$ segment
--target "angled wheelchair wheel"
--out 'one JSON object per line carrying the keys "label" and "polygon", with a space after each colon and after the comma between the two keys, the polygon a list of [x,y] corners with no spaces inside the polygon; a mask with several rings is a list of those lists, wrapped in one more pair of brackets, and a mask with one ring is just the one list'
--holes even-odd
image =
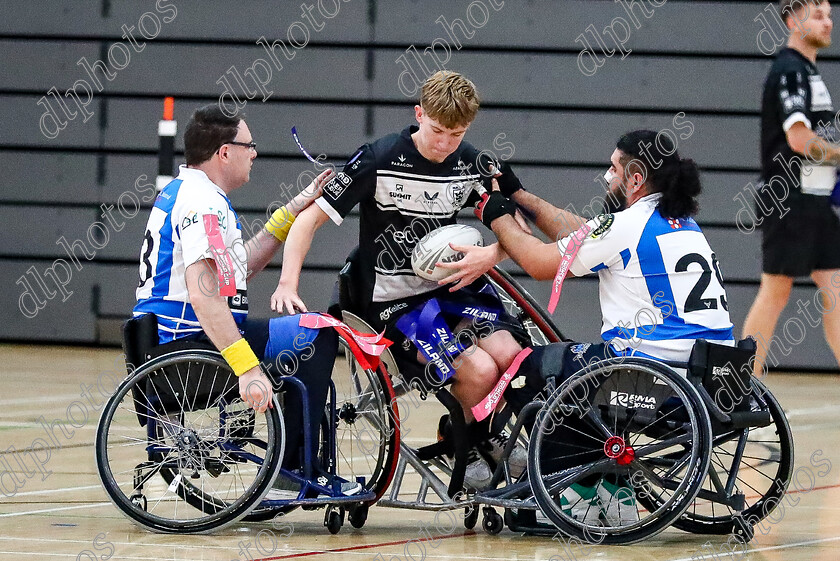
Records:
{"label": "angled wheelchair wheel", "polygon": [[[675,522],[676,527],[689,532],[703,534],[726,534],[739,531],[742,523],[753,526],[772,512],[786,492],[793,473],[794,445],[790,427],[780,404],[759,379],[752,378],[753,411],[768,411],[771,422],[767,427],[744,429],[716,429],[708,474],[698,496],[687,509],[682,518]],[[710,496],[726,484],[730,476],[734,479],[731,493],[743,494],[743,511],[739,513],[730,506],[714,500]]]}
{"label": "angled wheelchair wheel", "polygon": [[334,394],[336,413],[334,432],[335,451],[334,458],[336,474],[348,481],[362,481],[365,492],[374,491],[377,500],[385,493],[393,477],[399,450],[400,431],[396,397],[390,378],[381,363],[377,369],[363,368],[356,359],[347,343],[341,338],[340,349],[333,374]]}
{"label": "angled wheelchair wheel", "polygon": [[620,357],[596,363],[576,373],[553,392],[539,412],[531,435],[528,461],[529,481],[537,503],[544,514],[565,534],[592,543],[618,544],[635,542],[652,536],[670,525],[681,516],[699,490],[708,467],[711,447],[711,428],[708,414],[696,389],[686,380],[666,366],[651,360]]}
{"label": "angled wheelchair wheel", "polygon": [[563,340],[563,336],[543,307],[507,273],[496,266],[488,272],[486,276],[496,290],[507,312],[513,317],[518,319],[529,336],[531,345],[540,346]]}
{"label": "angled wheelchair wheel", "polygon": [[142,365],[124,380],[105,406],[98,425],[95,448],[97,467],[103,486],[113,502],[132,521],[152,531],[172,533],[204,533],[224,527],[247,514],[267,491],[280,467],[283,455],[284,425],[278,404],[258,415],[239,399],[238,381],[218,352],[204,350],[171,352]]}

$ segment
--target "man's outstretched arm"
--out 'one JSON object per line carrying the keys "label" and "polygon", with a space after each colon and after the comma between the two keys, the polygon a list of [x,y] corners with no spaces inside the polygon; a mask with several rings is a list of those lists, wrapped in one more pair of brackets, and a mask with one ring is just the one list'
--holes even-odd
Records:
{"label": "man's outstretched arm", "polygon": [[281,276],[276,289],[270,299],[271,309],[281,314],[285,308],[290,315],[296,313],[295,307],[302,311],[307,311],[306,307],[298,294],[298,289],[301,271],[304,260],[309,250],[316,231],[329,220],[329,216],[317,205],[311,205],[298,215],[289,233],[284,251]]}
{"label": "man's outstretched arm", "polygon": [[[521,189],[512,194],[512,200],[531,214],[534,218],[537,227],[552,240],[558,240],[572,233],[585,223],[586,219],[565,210],[558,208],[530,192]],[[508,251],[508,246],[504,247]],[[515,256],[511,255],[515,260]]]}
{"label": "man's outstretched arm", "polygon": [[[248,263],[248,280],[257,273],[262,271],[283,244],[283,240],[297,216],[305,209],[309,207],[314,200],[321,195],[323,185],[329,182],[335,175],[332,170],[326,170],[318,176],[303,190],[281,209],[275,212],[263,228],[247,241],[245,245]],[[279,238],[274,232],[282,231]]]}

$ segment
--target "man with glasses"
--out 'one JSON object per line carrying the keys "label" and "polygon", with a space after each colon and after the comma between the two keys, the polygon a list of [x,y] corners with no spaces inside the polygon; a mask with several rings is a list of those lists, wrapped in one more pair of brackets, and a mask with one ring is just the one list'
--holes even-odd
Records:
{"label": "man with glasses", "polygon": [[[295,216],[321,194],[321,186],[332,178],[332,171],[323,172],[288,204],[274,212],[265,227],[243,244],[240,222],[227,194],[247,183],[257,151],[247,124],[239,117],[228,117],[214,104],[197,109],[187,124],[184,137],[186,165],[180,167],[178,176],[162,189],[151,210],[141,251],[135,316],[153,313],[157,317],[159,344],[187,340],[201,345],[210,343],[219,349],[239,379],[240,396],[259,413],[271,406],[272,385],[260,366],[260,360],[273,365],[284,352],[277,366],[302,380],[308,391],[310,419],[302,419],[302,400],[288,399],[283,410],[287,426],[284,467],[300,467],[299,448],[302,422],[309,422],[316,435],[324,409],[338,338],[333,329],[316,330],[300,326],[300,316],[275,317],[269,320],[248,319],[247,280],[263,269],[284,242]],[[359,491],[361,485],[347,482],[341,489],[348,495]],[[311,458],[317,457],[317,443],[315,438]]]}

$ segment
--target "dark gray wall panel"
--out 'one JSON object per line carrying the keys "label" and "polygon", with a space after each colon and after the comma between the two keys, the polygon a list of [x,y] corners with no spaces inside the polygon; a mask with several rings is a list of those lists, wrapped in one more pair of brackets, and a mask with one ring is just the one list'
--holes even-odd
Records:
{"label": "dark gray wall panel", "polygon": [[[90,244],[87,237],[88,228],[98,220],[98,215],[92,210],[80,208],[9,206],[0,206],[0,224],[4,225],[4,245],[2,251],[5,255],[26,256],[38,256],[54,258],[68,256],[56,241],[63,236],[70,244],[81,238],[90,252],[98,252]],[[77,253],[80,262],[86,261],[81,249]],[[94,236],[95,243],[102,245],[103,239]],[[92,235],[97,236],[97,228],[93,228]]]}
{"label": "dark gray wall panel", "polygon": [[[538,160],[560,162],[607,162],[618,137],[626,131],[641,128],[656,130],[669,129],[689,137],[679,142],[678,148],[683,156],[694,158],[700,166],[758,167],[758,150],[753,141],[745,143],[744,139],[758,139],[759,121],[757,117],[716,117],[687,115],[686,119],[694,126],[693,133],[684,122],[680,131],[673,124],[674,115],[655,115],[644,113],[622,113],[491,109],[480,112],[466,139],[480,148],[491,147],[492,140],[500,133],[506,133],[505,141],[516,145],[516,159],[527,161]],[[413,115],[409,106],[404,107],[376,107],[375,134],[379,136],[402,128],[413,122]]]}
{"label": "dark gray wall panel", "polygon": [[94,203],[100,199],[100,193],[96,185],[96,155],[61,153],[39,153],[12,150],[0,152],[0,167],[4,171],[0,176],[0,201],[33,201],[59,203],[68,202],[83,202]]}
{"label": "dark gray wall panel", "polygon": [[[635,49],[691,52],[696,51],[760,54],[756,41],[761,25],[754,21],[768,3],[754,2],[680,2],[672,0],[654,9],[650,19],[644,19],[638,7],[635,12],[641,23],[641,29],[633,28],[625,47]],[[583,47],[574,41],[590,24],[600,31],[616,17],[628,18],[621,6],[609,0],[531,0],[525,3],[505,0],[501,9],[495,12],[489,0],[481,0],[490,13],[489,21],[483,27],[475,29],[475,35],[466,41],[461,33],[457,35],[463,46],[527,46],[539,48],[565,48],[579,50]],[[413,0],[409,2],[398,0],[381,0],[376,3],[378,20],[384,24],[376,26],[376,39],[382,42],[413,43],[421,50],[439,37],[451,42],[446,30],[436,21],[442,14],[450,23],[456,19],[466,20],[466,3],[454,3],[443,0]],[[619,54],[607,60],[603,69],[621,62]],[[840,53],[840,47],[836,44],[827,52]],[[480,23],[480,14],[476,8],[473,19]],[[492,0],[495,5],[502,4],[501,0]]]}
{"label": "dark gray wall panel", "polygon": [[258,63],[256,71],[263,82],[267,82],[265,90],[278,97],[287,96],[310,98],[332,97],[336,95],[359,98],[366,94],[367,87],[364,73],[365,51],[357,49],[345,50],[311,47],[302,50],[289,62],[278,49],[280,70],[261,46],[172,45],[151,42],[139,53],[131,51],[127,66],[119,71],[109,64],[113,80],[109,81],[101,70],[94,73],[103,89],[99,89],[78,61],[84,56],[91,65],[100,57],[99,43],[19,40],[0,40],[0,72],[9,79],[7,85],[17,90],[33,89],[46,92],[54,86],[63,94],[78,79],[85,80],[96,92],[127,93],[156,93],[164,95],[207,94],[221,95],[226,87],[216,82],[224,76],[242,100],[247,100],[245,91],[235,82],[234,73],[225,74],[233,65],[244,80],[256,102],[262,101],[264,95],[257,90],[252,73],[243,74],[260,58],[270,67],[271,75],[264,74],[265,68]]}
{"label": "dark gray wall panel", "polygon": [[[0,259],[0,279],[8,288],[0,298],[0,338],[18,340],[94,342],[95,332],[94,328],[95,316],[92,312],[92,288],[95,278],[94,265],[82,261],[83,267],[79,272],[74,267],[68,282],[59,268],[55,271],[65,283],[66,301],[53,282],[44,272],[53,262],[39,260],[10,260]],[[34,317],[26,317],[19,307],[21,295],[27,289],[16,282],[23,276],[45,305],[38,311],[28,296],[24,300],[24,305]],[[38,281],[33,279],[32,273],[26,273],[33,266],[38,276],[53,295],[52,300],[45,296],[43,290],[35,287]]]}
{"label": "dark gray wall panel", "polygon": [[[629,56],[625,61],[617,60],[590,77],[579,72],[576,55],[513,53],[480,53],[463,51],[455,54],[447,67],[463,72],[473,79],[484,103],[531,104],[667,108],[676,110],[698,108],[728,110],[759,110],[761,90],[770,63],[716,58],[688,59],[663,56],[655,58]],[[413,101],[418,95],[408,98],[397,83],[404,67],[394,62],[402,51],[377,52],[377,77],[373,94],[378,98]],[[826,62],[819,65],[829,85],[832,77],[838,77],[839,64]],[[733,76],[738,76],[739,88],[719,87],[731,80]],[[402,87],[410,92],[414,87],[404,80]],[[503,79],[499,69],[504,69]]]}
{"label": "dark gray wall panel", "polygon": [[[273,40],[286,38],[287,29],[294,21],[302,21],[300,3],[280,3],[267,0],[255,0],[245,3],[222,0],[204,0],[197,2],[160,1],[163,9],[155,10],[156,2],[111,1],[108,16],[103,16],[101,2],[75,2],[63,4],[48,0],[37,0],[27,4],[26,9],[8,10],[0,24],[0,33],[63,34],[80,36],[99,35],[122,37],[121,25],[134,26],[145,12],[157,13],[159,17],[171,18],[172,14],[166,6],[174,5],[178,12],[172,21],[163,24],[158,38],[240,39],[254,41],[262,35]],[[360,33],[367,35],[366,1],[340,2],[339,13],[330,20],[320,17],[316,8],[314,19],[317,25],[325,24],[321,32],[311,33],[310,41],[329,41],[352,40]],[[334,10],[332,3],[326,0],[323,4],[327,10]],[[135,29],[134,34],[138,41],[143,41],[142,36]],[[150,22],[149,32],[155,31]]]}
{"label": "dark gray wall panel", "polygon": [[[296,125],[302,141],[313,157],[320,153],[350,155],[351,151],[359,145],[364,133],[364,108],[314,104],[272,103],[266,104],[254,101],[247,104],[244,110],[249,127],[259,150],[297,154],[297,148],[291,136],[291,127]],[[104,143],[110,147],[143,148],[158,148],[157,126],[162,110],[162,101],[117,99],[109,102],[109,125],[105,132]],[[176,139],[176,149],[183,149],[183,130],[193,111],[205,103],[189,101],[176,101],[175,117],[179,124],[179,133]]]}
{"label": "dark gray wall panel", "polygon": [[[95,116],[88,119],[86,123],[82,122],[83,117],[77,114],[75,120],[65,121],[65,127],[53,138],[48,138],[41,132],[40,125],[42,117],[46,110],[37,103],[42,94],[34,96],[28,95],[5,95],[0,98],[4,112],[4,119],[0,120],[0,135],[6,145],[65,146],[76,148],[97,147],[99,140],[97,120]],[[95,115],[99,110],[99,103],[95,100],[90,106]],[[54,110],[64,119],[62,111],[55,103],[51,103]],[[47,130],[52,131],[53,124],[49,121]],[[154,135],[157,130],[155,124]]]}

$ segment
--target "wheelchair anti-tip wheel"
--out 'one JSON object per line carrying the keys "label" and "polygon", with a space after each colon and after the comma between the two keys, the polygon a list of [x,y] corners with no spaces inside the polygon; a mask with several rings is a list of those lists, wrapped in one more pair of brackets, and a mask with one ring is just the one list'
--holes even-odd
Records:
{"label": "wheelchair anti-tip wheel", "polygon": [[644,359],[620,357],[596,363],[576,373],[555,390],[538,413],[530,438],[528,465],[530,484],[539,508],[563,533],[584,541],[609,544],[630,543],[650,537],[672,524],[687,508],[699,490],[708,468],[711,448],[711,428],[708,414],[697,391],[688,381],[660,363]]}
{"label": "wheelchair anti-tip wheel", "polygon": [[[722,535],[744,531],[742,525],[753,526],[769,514],[785,494],[793,473],[794,444],[790,427],[782,408],[776,399],[758,379],[751,377],[751,410],[769,412],[771,423],[765,427],[742,429],[722,427],[715,427],[713,446],[708,474],[698,496],[675,524],[677,528],[694,533]],[[715,494],[720,487],[725,487],[730,477],[734,478],[731,494],[740,494],[743,498],[743,511],[739,513],[730,506],[703,496],[707,493]]]}
{"label": "wheelchair anti-tip wheel", "polygon": [[96,433],[95,452],[98,472],[106,492],[119,509],[134,522],[152,531],[174,533],[204,533],[224,527],[247,514],[267,491],[280,467],[285,437],[283,420],[275,398],[273,407],[258,415],[239,398],[238,380],[218,352],[204,350],[173,352],[152,360],[139,367],[123,381],[104,407]]}

